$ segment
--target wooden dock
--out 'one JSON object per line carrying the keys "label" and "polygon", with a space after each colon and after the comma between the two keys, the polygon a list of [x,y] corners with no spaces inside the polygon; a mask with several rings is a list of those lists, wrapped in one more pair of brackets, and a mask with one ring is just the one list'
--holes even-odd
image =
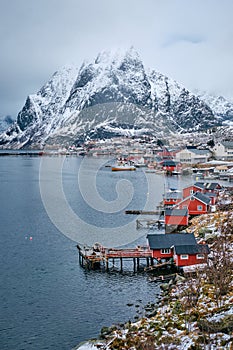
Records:
{"label": "wooden dock", "polygon": [[161,215],[161,210],[150,211],[138,210],[127,210],[126,209],[125,214],[138,215]]}
{"label": "wooden dock", "polygon": [[157,206],[155,210],[148,210],[150,211],[133,209],[131,210],[125,210],[125,214],[132,215],[160,215],[158,216],[164,215],[164,207],[162,203],[159,203],[161,204]]}
{"label": "wooden dock", "polygon": [[123,261],[128,260],[133,261],[133,271],[136,272],[140,267],[140,261],[142,260],[146,263],[147,267],[153,266],[152,251],[147,246],[132,248],[120,249],[110,248],[106,248],[100,245],[101,244],[97,244],[92,247],[83,247],[76,245],[79,252],[79,262],[82,267],[86,267],[89,269],[103,268],[108,272],[110,265],[115,266],[115,261],[118,261],[120,271],[123,271]]}
{"label": "wooden dock", "polygon": [[164,220],[162,219],[154,219],[154,220],[146,218],[141,219],[141,218],[136,220],[136,228],[138,229],[143,228],[152,229],[156,228],[160,229],[164,227]]}

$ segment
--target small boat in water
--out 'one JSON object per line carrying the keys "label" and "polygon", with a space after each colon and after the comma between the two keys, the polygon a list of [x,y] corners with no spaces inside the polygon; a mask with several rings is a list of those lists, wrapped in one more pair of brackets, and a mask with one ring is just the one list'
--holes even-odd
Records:
{"label": "small boat in water", "polygon": [[119,163],[115,164],[111,167],[112,171],[132,171],[136,170],[136,167],[133,165],[126,162],[117,162]]}

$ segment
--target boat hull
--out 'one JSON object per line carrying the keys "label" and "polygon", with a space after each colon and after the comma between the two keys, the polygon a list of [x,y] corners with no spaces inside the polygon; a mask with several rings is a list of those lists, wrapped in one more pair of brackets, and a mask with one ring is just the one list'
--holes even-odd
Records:
{"label": "boat hull", "polygon": [[112,171],[135,171],[136,169],[136,168],[132,166],[129,167],[123,166],[122,167],[118,166],[120,167],[114,166],[112,167]]}

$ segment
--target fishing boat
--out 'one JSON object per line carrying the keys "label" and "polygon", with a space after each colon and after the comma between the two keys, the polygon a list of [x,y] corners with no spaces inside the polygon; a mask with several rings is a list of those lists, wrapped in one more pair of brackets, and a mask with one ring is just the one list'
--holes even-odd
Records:
{"label": "fishing boat", "polygon": [[136,167],[133,165],[126,162],[118,162],[118,163],[113,165],[111,168],[112,171],[132,171],[136,170]]}

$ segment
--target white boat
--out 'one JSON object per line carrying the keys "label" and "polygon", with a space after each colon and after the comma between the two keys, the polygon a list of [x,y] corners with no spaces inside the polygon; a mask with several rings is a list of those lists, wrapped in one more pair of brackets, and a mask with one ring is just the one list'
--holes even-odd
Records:
{"label": "white boat", "polygon": [[173,172],[172,170],[172,175],[181,175],[181,172],[179,171],[174,170]]}
{"label": "white boat", "polygon": [[133,165],[127,163],[121,162],[119,163],[118,163],[114,165],[111,167],[112,171],[132,171],[136,170],[136,167]]}

